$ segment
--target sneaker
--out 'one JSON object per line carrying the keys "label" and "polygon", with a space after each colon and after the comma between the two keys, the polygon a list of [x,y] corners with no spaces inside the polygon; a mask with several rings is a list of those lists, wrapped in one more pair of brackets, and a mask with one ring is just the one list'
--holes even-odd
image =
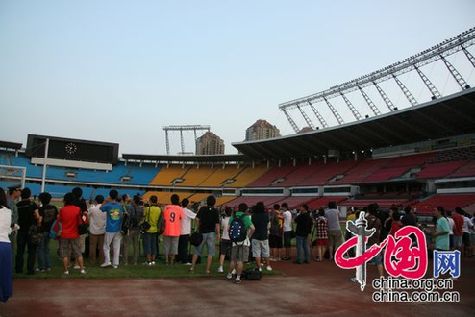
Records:
{"label": "sneaker", "polygon": [[104,263],[99,266],[102,268],[103,268],[111,266],[111,265],[110,261],[109,263]]}
{"label": "sneaker", "polygon": [[153,261],[152,260],[151,265],[156,265],[156,263],[157,262]]}
{"label": "sneaker", "polygon": [[262,267],[260,267],[258,268],[259,272],[262,272]]}
{"label": "sneaker", "polygon": [[226,276],[227,281],[228,280],[231,280],[233,278],[233,274],[232,273],[228,273]]}
{"label": "sneaker", "polygon": [[269,264],[266,268],[267,271],[272,271],[272,268]]}
{"label": "sneaker", "polygon": [[193,264],[191,262],[188,262],[183,265],[190,266]]}
{"label": "sneaker", "polygon": [[118,265],[113,265],[113,267],[112,265],[113,269],[117,269],[118,267]]}
{"label": "sneaker", "polygon": [[84,274],[83,275],[87,274],[85,270],[86,269],[81,269],[80,274]]}
{"label": "sneaker", "polygon": [[220,266],[217,271],[219,273],[223,273],[224,272],[223,267]]}
{"label": "sneaker", "polygon": [[230,273],[233,275],[236,275],[237,271],[236,273],[236,269],[232,269],[234,270]]}
{"label": "sneaker", "polygon": [[236,278],[235,282],[236,284],[240,284],[241,282],[240,278]]}
{"label": "sneaker", "polygon": [[152,266],[152,262],[147,262],[148,267],[149,266]]}
{"label": "sneaker", "polygon": [[80,266],[78,265],[74,265],[73,269],[78,270],[80,269]]}
{"label": "sneaker", "polygon": [[69,271],[64,271],[63,274],[65,275],[69,275]]}

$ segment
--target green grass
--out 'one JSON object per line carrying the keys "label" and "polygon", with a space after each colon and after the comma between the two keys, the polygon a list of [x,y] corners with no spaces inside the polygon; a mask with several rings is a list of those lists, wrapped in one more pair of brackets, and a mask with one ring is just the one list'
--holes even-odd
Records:
{"label": "green grass", "polygon": [[[208,277],[215,278],[224,278],[225,274],[221,273],[217,273],[218,263],[218,257],[214,257],[210,276],[205,273],[205,264],[203,263],[196,265],[194,274],[189,272],[190,267],[182,264],[176,264],[167,266],[160,258],[155,266],[148,266],[141,264],[145,261],[143,257],[139,257],[139,264],[136,265],[130,264],[126,266],[122,264],[116,270],[111,267],[105,268],[100,268],[97,264],[93,266],[88,264],[87,259],[85,259],[85,263],[87,275],[81,275],[79,271],[72,268],[69,269],[70,275],[65,277],[69,279],[152,279],[173,278],[171,279]],[[14,274],[14,279],[56,279],[65,278],[63,273],[63,268],[61,259],[57,255],[57,241],[50,241],[50,245],[52,268],[51,272],[36,272],[35,275],[19,274]],[[269,276],[282,275],[279,271],[266,272],[262,274]],[[229,261],[225,261],[224,269],[226,273],[229,266]],[[254,263],[248,263],[245,267],[254,267]],[[27,256],[25,251],[25,266]],[[207,261],[205,256],[204,261]]]}

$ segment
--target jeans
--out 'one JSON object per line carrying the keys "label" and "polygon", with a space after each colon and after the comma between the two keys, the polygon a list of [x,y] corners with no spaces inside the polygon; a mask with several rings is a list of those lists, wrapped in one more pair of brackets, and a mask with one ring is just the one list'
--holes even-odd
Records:
{"label": "jeans", "polygon": [[146,256],[150,256],[155,257],[157,254],[157,233],[151,233],[145,232],[143,235],[144,253]]}
{"label": "jeans", "polygon": [[[296,236],[297,256],[297,262],[304,262],[302,261],[309,262],[310,260],[310,254],[309,245],[307,239],[307,237],[301,236]],[[304,259],[301,259],[303,255]]]}
{"label": "jeans", "polygon": [[105,233],[104,246],[103,245],[104,253],[104,259],[105,259],[104,263],[109,264],[107,263],[111,263],[110,248],[112,243],[113,250],[113,254],[112,265],[114,266],[118,266],[119,264],[120,247],[122,238],[122,236],[120,232],[107,232]]}
{"label": "jeans", "polygon": [[188,248],[189,238],[189,234],[184,234],[186,235],[180,235],[179,239],[178,248],[178,256],[177,261],[180,261],[181,263],[185,263],[189,262],[189,255]]}
{"label": "jeans", "polygon": [[18,232],[17,237],[17,251],[15,259],[15,269],[16,273],[23,273],[24,261],[24,255],[26,247],[28,247],[27,270],[28,274],[34,274],[34,266],[36,258],[36,252],[37,246],[32,243],[28,237],[28,232]]}
{"label": "jeans", "polygon": [[50,241],[49,232],[43,232],[43,238],[38,246],[37,250],[38,266],[39,270],[50,269],[51,267],[51,262],[49,244]]}

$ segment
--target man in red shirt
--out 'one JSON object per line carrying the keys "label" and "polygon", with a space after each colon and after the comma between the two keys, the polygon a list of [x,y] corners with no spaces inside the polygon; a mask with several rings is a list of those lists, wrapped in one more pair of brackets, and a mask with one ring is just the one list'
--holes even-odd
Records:
{"label": "man in red shirt", "polygon": [[175,257],[178,253],[178,244],[179,238],[181,234],[181,222],[183,215],[183,209],[180,205],[179,196],[175,194],[171,196],[171,201],[172,205],[167,205],[164,210],[163,215],[164,224],[165,226],[163,234],[164,252],[166,264],[174,264]]}
{"label": "man in red shirt", "polygon": [[80,208],[74,205],[75,198],[72,193],[67,193],[64,197],[64,207],[60,209],[58,221],[62,224],[62,229],[60,243],[60,252],[63,259],[64,273],[65,275],[69,275],[68,266],[69,268],[69,259],[71,250],[79,265],[81,274],[86,274],[84,267],[84,263],[80,245],[80,237],[78,229],[80,222],[80,218],[82,217]]}
{"label": "man in red shirt", "polygon": [[452,211],[452,218],[454,222],[453,233],[453,241],[455,250],[457,250],[461,251],[462,245],[462,237],[463,233],[462,229],[464,220],[463,219],[463,212],[461,208],[457,207],[453,213]]}

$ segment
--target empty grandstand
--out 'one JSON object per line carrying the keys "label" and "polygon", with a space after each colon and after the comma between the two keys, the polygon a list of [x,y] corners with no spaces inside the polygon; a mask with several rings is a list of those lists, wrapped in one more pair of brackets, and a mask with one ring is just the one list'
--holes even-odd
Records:
{"label": "empty grandstand", "polygon": [[[472,208],[475,204],[475,88],[469,88],[474,84],[458,76],[448,57],[457,53],[464,54],[475,68],[474,60],[469,50],[474,41],[475,30],[469,30],[458,37],[444,42],[434,48],[370,74],[319,93],[294,100],[280,106],[294,129],[300,132],[289,112],[298,109],[309,126],[302,133],[257,140],[233,143],[240,155],[204,155],[200,156],[123,154],[121,158],[117,157],[118,144],[32,135],[24,150],[21,143],[0,142],[0,165],[26,167],[26,185],[37,195],[42,187],[59,198],[75,186],[81,186],[87,198],[100,194],[106,195],[111,188],[118,188],[122,193],[143,194],[145,199],[157,194],[160,203],[168,203],[174,193],[195,203],[203,202],[210,194],[217,196],[217,205],[235,207],[242,203],[253,205],[261,200],[269,209],[274,204],[287,203],[291,209],[306,204],[315,209],[334,201],[345,207],[364,207],[374,202],[385,208],[395,205],[412,205],[421,213],[429,214],[438,204],[451,208],[456,206]],[[416,103],[408,87],[402,84],[398,76],[431,62],[442,62],[462,90],[445,96],[435,92],[433,85],[425,85],[433,95],[427,102]],[[394,104],[378,83],[386,80],[395,81],[411,104],[408,108]],[[374,116],[362,116],[356,107],[345,95],[353,91],[361,92],[366,105],[374,112]],[[356,120],[345,124],[330,98],[342,98]],[[329,106],[338,123],[331,127],[319,113],[317,103]],[[365,91],[371,87],[377,90],[388,109],[384,114]],[[4,187],[18,180],[8,175],[0,175],[0,185]],[[53,141],[53,150],[44,157],[44,141],[47,137]],[[321,124],[318,128],[302,108],[310,108]],[[47,166],[43,180],[43,165],[46,161]],[[90,150],[81,152],[83,147]]]}

